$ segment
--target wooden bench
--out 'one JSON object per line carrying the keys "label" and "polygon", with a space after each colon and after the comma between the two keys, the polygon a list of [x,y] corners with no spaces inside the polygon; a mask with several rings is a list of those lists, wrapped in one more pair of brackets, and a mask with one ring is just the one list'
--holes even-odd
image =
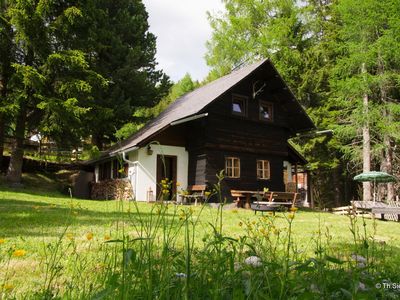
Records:
{"label": "wooden bench", "polygon": [[374,214],[379,214],[381,220],[385,220],[385,214],[390,214],[397,215],[397,221],[400,222],[400,207],[374,207],[371,209],[371,213]]}
{"label": "wooden bench", "polygon": [[268,201],[256,201],[251,204],[251,207],[255,212],[260,211],[271,211],[273,212],[288,208],[294,207],[299,193],[293,192],[271,192],[273,191],[264,193],[264,197],[262,197]]}
{"label": "wooden bench", "polygon": [[205,195],[206,185],[190,185],[192,186],[188,186],[187,190],[188,194],[180,194],[180,196],[181,200],[177,202],[184,204],[190,204],[193,198],[196,206],[199,199],[200,202],[205,200]]}

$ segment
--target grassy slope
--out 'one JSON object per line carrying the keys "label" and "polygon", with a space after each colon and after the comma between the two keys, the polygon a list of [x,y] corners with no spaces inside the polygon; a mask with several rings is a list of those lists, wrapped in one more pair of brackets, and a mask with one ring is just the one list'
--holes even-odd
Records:
{"label": "grassy slope", "polygon": [[[56,240],[65,232],[74,237],[82,252],[90,251],[94,244],[103,244],[106,234],[116,239],[121,232],[121,225],[127,233],[136,236],[134,226],[138,217],[134,203],[130,202],[106,201],[92,201],[71,199],[54,191],[49,190],[47,184],[51,180],[44,177],[36,180],[35,186],[24,189],[11,189],[0,185],[0,239],[5,239],[6,243],[0,244],[0,266],[6,257],[8,249],[23,249],[27,251],[27,255],[22,258],[11,258],[9,272],[10,281],[17,287],[22,287],[26,291],[33,287],[40,279],[42,272],[40,261],[45,248],[45,243]],[[294,231],[294,239],[299,250],[312,253],[314,248],[314,238],[320,227],[323,232],[329,231],[332,238],[331,247],[341,249],[350,247],[352,243],[352,237],[349,227],[349,219],[344,216],[306,211],[299,211],[296,215],[293,225]],[[249,210],[226,210],[223,214],[223,223],[225,234],[232,237],[238,237],[245,234],[244,226],[238,224],[260,219],[260,215],[255,215]],[[380,240],[385,240],[388,246],[400,248],[400,224],[393,222],[385,222],[377,221],[377,231],[375,236]],[[197,227],[196,243],[201,243],[201,239],[205,233],[211,232],[211,228],[208,224],[216,218],[217,209],[206,207],[201,213],[200,226]],[[145,203],[137,203],[141,218],[151,218],[151,211],[153,205]],[[287,223],[283,214],[279,213],[276,220],[283,225]],[[89,242],[86,237],[87,232],[92,232],[95,237]],[[368,231],[372,233],[372,220],[367,220]],[[0,285],[3,276],[4,264],[0,271]],[[193,214],[198,214],[201,208],[196,206]],[[171,206],[171,219],[175,208]],[[29,274],[29,282],[25,280]]]}

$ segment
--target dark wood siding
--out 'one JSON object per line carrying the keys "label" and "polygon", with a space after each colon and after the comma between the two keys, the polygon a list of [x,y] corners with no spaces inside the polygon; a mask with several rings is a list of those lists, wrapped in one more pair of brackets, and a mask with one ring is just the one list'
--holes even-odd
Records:
{"label": "dark wood siding", "polygon": [[191,185],[202,185],[206,184],[206,174],[207,158],[205,154],[202,154],[190,152],[189,155],[189,165],[188,184]]}
{"label": "dark wood siding", "polygon": [[[283,174],[283,157],[250,153],[242,152],[234,152],[214,150],[208,149],[206,153],[207,159],[207,166],[206,183],[211,185],[217,182],[216,175],[218,173],[225,168],[225,157],[238,157],[240,160],[240,178],[225,178],[223,184],[223,192],[224,196],[230,199],[230,189],[243,190],[263,190],[264,187],[274,191],[284,191]],[[261,159],[270,161],[270,170],[271,178],[268,180],[263,180],[257,179],[256,161]]]}
{"label": "dark wood siding", "polygon": [[[225,168],[225,157],[230,156],[240,158],[240,178],[226,178],[222,184],[223,196],[231,200],[230,189],[242,190],[262,190],[266,188],[276,191],[284,191],[283,170],[283,162],[288,156],[288,147],[287,140],[290,136],[288,121],[288,116],[280,99],[279,89],[275,86],[276,77],[270,78],[264,90],[253,99],[253,84],[257,79],[257,75],[250,78],[223,95],[206,109],[209,114],[206,120],[203,143],[206,160],[206,170],[205,183],[211,185],[217,182],[216,174]],[[232,114],[232,95],[242,95],[247,97],[247,116],[240,116]],[[259,118],[259,107],[260,101],[267,101],[273,104],[273,122],[267,122]],[[257,179],[257,160],[268,160],[270,164],[270,179],[266,180]],[[192,177],[196,178],[196,171],[192,170]]]}

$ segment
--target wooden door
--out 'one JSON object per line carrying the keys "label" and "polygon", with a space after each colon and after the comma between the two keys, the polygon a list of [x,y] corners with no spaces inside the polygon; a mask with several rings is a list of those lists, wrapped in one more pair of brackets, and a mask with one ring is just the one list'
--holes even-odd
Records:
{"label": "wooden door", "polygon": [[[162,199],[167,200],[171,200],[174,195],[176,199],[177,166],[177,156],[161,155],[157,155],[157,200]],[[167,180],[168,183],[170,183],[168,188],[167,188],[169,194],[162,196],[162,180]]]}

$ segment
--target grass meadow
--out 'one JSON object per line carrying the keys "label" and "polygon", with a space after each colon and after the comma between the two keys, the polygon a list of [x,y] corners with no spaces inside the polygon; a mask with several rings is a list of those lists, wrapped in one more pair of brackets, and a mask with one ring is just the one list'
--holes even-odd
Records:
{"label": "grass meadow", "polygon": [[258,215],[249,210],[214,208],[207,206],[182,206],[136,202],[76,200],[49,189],[44,177],[28,187],[16,189],[0,186],[0,299],[396,299],[400,298],[400,224],[307,210]]}

